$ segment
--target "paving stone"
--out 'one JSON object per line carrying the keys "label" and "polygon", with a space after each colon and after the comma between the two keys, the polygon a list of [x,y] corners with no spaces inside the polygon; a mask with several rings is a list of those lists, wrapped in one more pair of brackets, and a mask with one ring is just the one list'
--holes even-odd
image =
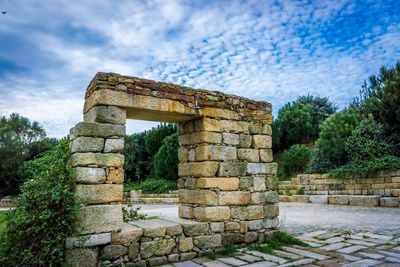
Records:
{"label": "paving stone", "polygon": [[392,249],[395,250],[400,251],[400,246],[398,246],[396,247]]}
{"label": "paving stone", "polygon": [[337,250],[342,248],[350,246],[351,245],[347,243],[339,242],[340,243],[336,243],[325,246],[318,248],[326,251],[328,251]]}
{"label": "paving stone", "polygon": [[225,258],[225,257],[224,258],[220,258],[216,259],[224,263],[234,266],[239,266],[247,263],[243,261],[235,258],[233,257],[229,257]]}
{"label": "paving stone", "polygon": [[327,239],[322,241],[322,242],[330,244],[344,241],[345,239],[341,237],[331,237],[333,238],[329,238]]}
{"label": "paving stone", "polygon": [[183,261],[185,262],[174,263],[173,266],[178,267],[199,267],[203,266],[192,261]]}
{"label": "paving stone", "polygon": [[222,262],[217,260],[213,260],[213,261],[203,263],[204,266],[209,267],[228,267],[231,265],[228,265]]}
{"label": "paving stone", "polygon": [[297,254],[302,256],[319,260],[325,260],[331,258],[331,257],[324,255],[308,251],[300,249],[288,247],[284,247],[285,250],[289,252]]}
{"label": "paving stone", "polygon": [[204,264],[202,263],[213,261],[213,260],[207,257],[199,257],[192,260],[192,261],[199,264]]}
{"label": "paving stone", "polygon": [[386,257],[380,254],[371,253],[365,252],[358,252],[358,254],[366,257],[372,259],[378,260],[384,258]]}
{"label": "paving stone", "polygon": [[352,246],[345,248],[337,250],[338,252],[342,253],[346,253],[348,254],[353,253],[360,250],[367,248],[366,246],[358,245],[354,245],[356,246]]}
{"label": "paving stone", "polygon": [[357,245],[362,245],[370,247],[370,246],[374,246],[378,245],[374,243],[361,240],[353,239],[350,239],[346,240],[346,242]]}
{"label": "paving stone", "polygon": [[258,262],[245,265],[242,265],[242,267],[263,267],[276,266],[276,264],[271,262],[265,261],[261,261],[263,262]]}
{"label": "paving stone", "polygon": [[357,261],[362,260],[362,258],[357,256],[346,254],[338,254],[341,256],[345,259],[349,261]]}
{"label": "paving stone", "polygon": [[292,262],[281,265],[278,267],[298,266],[302,266],[308,264],[310,264],[314,262],[314,259],[302,259],[300,260],[299,260]]}
{"label": "paving stone", "polygon": [[309,241],[303,241],[306,243],[310,246],[314,248],[318,248],[322,246],[323,246],[323,244]]}
{"label": "paving stone", "polygon": [[364,259],[362,260],[351,263],[343,265],[343,267],[361,267],[376,266],[384,262],[370,259]]}
{"label": "paving stone", "polygon": [[321,231],[317,231],[304,234],[300,236],[299,237],[299,238],[304,237],[314,237],[324,234],[328,233],[328,231],[324,230],[319,230]]}
{"label": "paving stone", "polygon": [[391,257],[400,258],[400,254],[398,253],[391,252],[382,250],[378,250],[377,252],[384,254]]}
{"label": "paving stone", "polygon": [[389,245],[387,244],[393,245],[397,245],[397,242],[389,241],[381,239],[366,238],[368,239],[364,239],[364,241],[378,244],[382,244]]}
{"label": "paving stone", "polygon": [[380,245],[375,248],[377,249],[384,250],[391,249],[394,247],[390,245]]}
{"label": "paving stone", "polygon": [[287,252],[275,250],[274,249],[273,254],[274,254],[280,257],[289,259],[294,260],[296,260],[304,258],[304,257],[299,255]]}
{"label": "paving stone", "polygon": [[386,257],[385,260],[392,263],[400,263],[400,258],[392,257]]}
{"label": "paving stone", "polygon": [[250,263],[254,262],[263,260],[259,257],[254,256],[249,254],[242,254],[244,255],[239,255],[236,257],[242,260],[248,262],[252,262]]}
{"label": "paving stone", "polygon": [[368,238],[379,239],[388,241],[393,239],[393,237],[392,236],[380,235],[372,233],[366,232],[361,232],[363,233],[359,233],[355,234],[355,236],[368,237]]}
{"label": "paving stone", "polygon": [[[281,257],[285,257],[286,256],[282,256],[280,257],[276,256],[264,253],[256,251],[251,251],[247,252],[250,253],[255,256],[263,258],[265,260],[274,262],[279,264],[283,264],[287,262],[287,260]],[[292,254],[290,255],[293,255],[294,259],[297,259],[302,258],[296,255]],[[281,252],[285,254],[286,254],[285,252]],[[290,253],[286,253],[288,254],[290,254]],[[289,258],[291,257],[286,257]]]}

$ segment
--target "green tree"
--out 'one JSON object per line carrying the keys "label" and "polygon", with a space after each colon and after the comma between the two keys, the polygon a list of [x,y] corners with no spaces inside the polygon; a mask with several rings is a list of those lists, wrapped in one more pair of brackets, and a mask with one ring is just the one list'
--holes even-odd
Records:
{"label": "green tree", "polygon": [[167,137],[163,140],[163,144],[155,155],[153,167],[153,177],[158,178],[162,178],[174,180],[178,179],[178,166],[179,162],[178,155],[179,144],[178,139],[178,132]]}
{"label": "green tree", "polygon": [[307,168],[310,158],[310,153],[311,153],[310,149],[306,146],[302,144],[296,144],[292,146],[289,149],[284,151],[282,157],[282,165],[283,173],[286,177],[290,177],[296,174],[304,172]]}
{"label": "green tree", "polygon": [[45,130],[36,122],[30,122],[28,118],[23,117],[16,113],[12,113],[9,118],[3,117],[0,118],[0,181],[2,185],[0,189],[0,195],[15,194],[19,192],[19,188],[24,178],[18,174],[18,170],[22,165],[24,161],[29,160],[51,147],[51,142],[49,139],[45,139]]}

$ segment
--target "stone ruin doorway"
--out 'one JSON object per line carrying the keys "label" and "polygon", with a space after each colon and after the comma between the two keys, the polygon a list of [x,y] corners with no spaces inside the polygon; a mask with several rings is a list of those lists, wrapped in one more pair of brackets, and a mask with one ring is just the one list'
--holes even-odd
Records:
{"label": "stone ruin doorway", "polygon": [[[270,231],[278,226],[278,196],[274,183],[277,167],[272,161],[271,137],[272,109],[270,103],[253,101],[245,98],[213,91],[197,90],[181,86],[110,73],[97,73],[87,88],[84,107],[84,122],[78,123],[70,132],[71,165],[75,170],[77,178],[76,191],[82,205],[78,215],[79,235],[89,240],[83,247],[75,248],[76,237],[69,239],[69,256],[78,261],[83,249],[91,248],[86,252],[98,261],[103,258],[108,246],[123,246],[134,242],[128,238],[138,232],[123,223],[121,206],[123,198],[124,160],[123,151],[126,119],[135,119],[178,123],[179,138],[179,217],[186,220],[174,222],[183,227],[182,237],[175,237],[174,246],[164,252],[155,252],[150,256],[142,251],[148,242],[159,242],[159,236],[153,241],[146,233],[145,223],[141,230],[142,234],[140,240],[134,239],[140,253],[133,261],[144,261],[148,263],[155,256],[165,255],[178,251],[180,238],[193,238],[196,255],[211,247],[203,246],[200,236],[215,244],[212,249],[228,244],[249,243],[262,240]],[[197,233],[192,233],[188,226],[194,223]],[[166,229],[173,226],[167,223]]]}

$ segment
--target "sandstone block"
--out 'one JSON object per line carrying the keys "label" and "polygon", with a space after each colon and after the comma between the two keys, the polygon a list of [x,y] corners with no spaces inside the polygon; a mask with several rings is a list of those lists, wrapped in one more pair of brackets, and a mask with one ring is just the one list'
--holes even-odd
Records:
{"label": "sandstone block", "polygon": [[221,123],[221,129],[223,132],[238,133],[249,133],[249,123],[245,121],[238,121],[226,120],[222,120]]}
{"label": "sandstone block", "polygon": [[212,222],[209,227],[210,227],[211,232],[216,233],[220,233],[224,232],[224,223],[222,222]]}
{"label": "sandstone block", "polygon": [[293,195],[291,199],[293,201],[291,202],[305,203],[309,203],[309,196],[307,195]]}
{"label": "sandstone block", "polygon": [[272,135],[272,127],[270,125],[266,124],[265,123],[262,127],[261,134],[268,135]]}
{"label": "sandstone block", "polygon": [[118,258],[128,253],[128,248],[122,245],[108,245],[103,248],[102,251],[101,255],[102,259],[111,260],[117,259]]}
{"label": "sandstone block", "polygon": [[122,209],[121,205],[92,205],[79,208],[77,215],[77,224],[79,227],[77,230],[78,233],[83,235],[84,234],[99,233],[116,231],[120,230],[123,222],[122,217]]}
{"label": "sandstone block", "polygon": [[208,145],[206,146],[200,146],[196,148],[196,157],[197,161],[217,160],[221,161],[236,160],[237,156],[236,149],[235,147],[219,146],[212,146]]}
{"label": "sandstone block", "polygon": [[179,192],[179,199],[180,203],[200,204],[201,205],[217,205],[218,203],[218,196],[216,192],[209,190],[194,190],[180,189]]}
{"label": "sandstone block", "polygon": [[239,178],[232,177],[228,178],[224,178],[214,177],[212,178],[201,178],[197,179],[197,187],[200,188],[218,188],[221,190],[237,190],[239,187]]}
{"label": "sandstone block", "polygon": [[328,204],[328,195],[311,195],[309,196],[309,200],[311,203],[324,204]]}
{"label": "sandstone block", "polygon": [[180,238],[178,242],[178,250],[181,252],[185,252],[189,251],[193,249],[193,238],[191,237],[188,237],[184,238]]}
{"label": "sandstone block", "polygon": [[260,159],[259,152],[257,149],[238,149],[237,154],[237,156],[239,160],[243,160],[249,162],[259,162]]}
{"label": "sandstone block", "polygon": [[279,218],[277,217],[272,219],[267,219],[263,220],[263,225],[261,226],[265,229],[277,228],[279,224]]}
{"label": "sandstone block", "polygon": [[222,133],[223,141],[224,144],[237,146],[238,144],[239,146],[239,136],[238,134],[228,133]]}
{"label": "sandstone block", "polygon": [[160,239],[160,240],[141,243],[140,252],[140,256],[144,259],[150,258],[150,257],[154,255],[157,256],[161,256],[165,255],[170,254],[172,250],[175,246],[176,244],[174,239]]}
{"label": "sandstone block", "polygon": [[220,247],[222,245],[222,241],[221,234],[213,234],[215,235],[210,235],[198,236],[194,237],[194,242],[193,242],[195,246],[201,249],[205,249],[212,248]]}
{"label": "sandstone block", "polygon": [[233,177],[242,176],[246,174],[247,164],[249,163],[241,162],[221,162],[219,165],[218,176],[221,177],[229,177],[229,176]]}
{"label": "sandstone block", "polygon": [[219,162],[207,161],[202,162],[182,163],[179,164],[178,168],[178,172],[180,177],[190,176],[201,177],[214,177],[216,174],[219,166]]}
{"label": "sandstone block", "polygon": [[248,221],[248,228],[250,231],[259,230],[263,228],[264,226],[263,220],[259,219],[257,220],[252,220]]}
{"label": "sandstone block", "polygon": [[260,161],[263,162],[272,162],[273,160],[273,156],[272,149],[261,149],[259,150],[260,156]]}
{"label": "sandstone block", "polygon": [[263,206],[248,206],[244,207],[232,207],[231,210],[231,214],[232,218],[242,220],[255,220],[264,218],[264,211]]}
{"label": "sandstone block", "polygon": [[253,185],[254,191],[264,191],[266,190],[266,186],[265,177],[263,176],[254,176],[253,179]]}
{"label": "sandstone block", "polygon": [[225,231],[231,232],[232,231],[239,231],[240,229],[240,223],[238,222],[226,222],[225,225]]}
{"label": "sandstone block", "polygon": [[179,217],[188,219],[192,219],[194,217],[193,212],[193,208],[190,206],[180,205],[178,211]]}
{"label": "sandstone block", "polygon": [[104,138],[116,136],[119,137],[123,137],[125,134],[125,125],[121,125],[107,124],[98,123],[80,122],[75,127],[70,130],[70,139],[74,139],[80,136],[93,137],[104,137]]}
{"label": "sandstone block", "polygon": [[392,196],[395,197],[400,197],[400,189],[391,189],[390,191]]}
{"label": "sandstone block", "polygon": [[128,249],[128,256],[130,260],[136,260],[138,258],[140,251],[140,247],[139,242],[134,242],[133,244],[132,242]]}
{"label": "sandstone block", "polygon": [[255,242],[256,240],[257,242],[258,236],[257,232],[248,232],[245,234],[244,241],[246,244]]}
{"label": "sandstone block", "polygon": [[104,144],[104,139],[102,138],[88,137],[77,137],[70,142],[70,151],[71,153],[82,152],[101,152],[103,148]]}
{"label": "sandstone block", "polygon": [[121,227],[121,231],[117,232],[113,232],[111,236],[111,243],[114,244],[124,244],[137,242],[142,236],[143,234],[143,229],[135,226],[128,223],[123,223]]}
{"label": "sandstone block", "polygon": [[213,207],[197,207],[193,208],[194,216],[198,221],[211,221],[215,222],[221,221],[225,221],[230,219],[230,211],[229,207],[220,206],[217,206]]}
{"label": "sandstone block", "polygon": [[248,163],[247,166],[247,173],[251,175],[252,174],[262,174],[275,176],[277,171],[277,164],[275,163]]}
{"label": "sandstone block", "polygon": [[263,192],[253,192],[255,193],[251,193],[250,202],[252,204],[260,204],[265,203],[266,199],[265,201],[265,193]]}
{"label": "sandstone block", "polygon": [[398,197],[381,197],[380,200],[380,206],[387,207],[399,207],[399,202],[400,202]]}
{"label": "sandstone block", "polygon": [[188,121],[184,122],[178,123],[178,130],[179,134],[183,134],[190,133],[194,131],[194,126],[193,121]]}
{"label": "sandstone block", "polygon": [[96,106],[92,108],[89,111],[84,114],[84,120],[85,122],[96,123],[94,122],[101,123],[121,124],[125,124],[126,120],[126,110],[115,106]]}
{"label": "sandstone block", "polygon": [[195,131],[204,131],[219,132],[223,132],[222,127],[222,120],[213,119],[207,118],[201,118],[195,121],[194,120]]}
{"label": "sandstone block", "polygon": [[120,138],[122,139],[106,139],[104,147],[104,152],[107,153],[121,153],[124,149],[124,139]]}
{"label": "sandstone block", "polygon": [[239,116],[237,112],[225,109],[214,108],[210,108],[206,107],[207,108],[202,108],[200,111],[200,115],[205,117],[218,118],[233,120],[239,120]]}
{"label": "sandstone block", "polygon": [[271,203],[269,204],[278,203],[279,201],[279,196],[278,192],[274,191],[268,191],[266,192],[265,193],[265,197],[266,203]]}
{"label": "sandstone block", "polygon": [[359,206],[374,207],[379,205],[379,196],[349,196],[349,204],[352,205]]}
{"label": "sandstone block", "polygon": [[180,162],[184,162],[189,160],[189,149],[185,148],[186,147],[182,147],[178,149],[178,158]]}
{"label": "sandstone block", "polygon": [[196,144],[209,143],[218,144],[222,143],[222,133],[217,133],[204,131],[202,132],[194,132],[190,134],[180,135],[179,138],[179,143],[181,146],[184,145],[192,145]]}
{"label": "sandstone block", "polygon": [[75,192],[77,196],[80,203],[87,204],[97,204],[115,202],[121,202],[123,197],[123,185],[105,184],[96,184],[92,185],[76,184],[75,187]]}
{"label": "sandstone block", "polygon": [[241,233],[245,233],[248,232],[248,222],[246,221],[242,221],[238,222],[240,223],[240,231]]}
{"label": "sandstone block", "polygon": [[241,148],[250,148],[252,143],[252,136],[247,134],[240,134],[239,137],[239,142],[238,146]]}
{"label": "sandstone block", "polygon": [[262,128],[262,124],[259,122],[253,121],[251,122],[250,122],[249,126],[249,130],[251,134],[261,134]]}
{"label": "sandstone block", "polygon": [[195,252],[184,252],[186,253],[181,253],[180,257],[180,261],[185,262],[183,261],[188,261],[194,259],[197,255],[197,253]]}
{"label": "sandstone block", "polygon": [[101,233],[103,234],[98,234],[90,235],[75,237],[68,237],[66,238],[65,247],[68,248],[89,247],[107,244],[111,242],[111,234],[109,233]]}
{"label": "sandstone block", "polygon": [[240,244],[244,242],[244,234],[238,233],[225,233],[223,234],[222,235],[222,245],[225,246],[236,244]]}
{"label": "sandstone block", "polygon": [[112,169],[108,172],[106,181],[107,183],[122,184],[124,180],[124,170],[122,169]]}
{"label": "sandstone block", "polygon": [[272,146],[272,140],[271,136],[267,135],[253,135],[252,147],[255,148],[271,148]]}
{"label": "sandstone block", "polygon": [[278,204],[266,204],[268,205],[264,205],[264,210],[266,219],[267,218],[274,218],[278,216],[279,214],[279,208]]}
{"label": "sandstone block", "polygon": [[349,203],[349,196],[347,195],[329,195],[328,198],[328,202],[329,204],[340,205],[348,205]]}
{"label": "sandstone block", "polygon": [[102,167],[111,167],[122,168],[124,164],[124,156],[120,154],[109,153],[105,154],[101,153],[76,153],[71,155],[70,162],[73,167],[82,166],[94,165]]}
{"label": "sandstone block", "polygon": [[239,186],[240,189],[242,190],[253,191],[253,183],[254,181],[252,176],[246,176],[244,177],[240,177]]}
{"label": "sandstone block", "polygon": [[228,191],[224,192],[220,192],[219,195],[219,205],[245,205],[250,203],[250,192],[242,191]]}
{"label": "sandstone block", "polygon": [[279,202],[291,202],[291,196],[284,195],[280,195],[279,198]]}
{"label": "sandstone block", "polygon": [[66,252],[66,261],[70,266],[79,267],[97,267],[98,259],[98,253],[99,255],[98,247],[93,247],[95,248],[81,248],[67,249]]}
{"label": "sandstone block", "polygon": [[78,183],[87,183],[91,184],[96,183],[103,183],[106,179],[106,174],[104,169],[102,168],[79,167],[78,168],[77,166],[74,170],[75,175],[77,184]]}

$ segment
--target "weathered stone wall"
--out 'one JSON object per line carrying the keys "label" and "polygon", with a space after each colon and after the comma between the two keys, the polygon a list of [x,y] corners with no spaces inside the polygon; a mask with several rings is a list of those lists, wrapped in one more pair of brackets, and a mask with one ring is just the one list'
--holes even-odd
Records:
{"label": "weathered stone wall", "polygon": [[[109,73],[98,73],[88,86],[84,108],[84,122],[77,124],[70,132],[71,163],[77,175],[76,192],[82,205],[78,215],[78,237],[71,238],[67,243],[69,247],[69,259],[94,259],[91,263],[103,260],[128,262],[135,261],[152,265],[158,261],[154,258],[179,252],[179,239],[193,237],[185,232],[183,224],[183,233],[149,236],[143,226],[138,226],[145,233],[137,240],[130,240],[123,228],[121,205],[123,196],[124,164],[123,152],[126,119],[140,119],[178,123],[180,149],[179,182],[180,217],[203,222],[207,225],[207,230],[201,233],[205,238],[193,238],[194,248],[187,253],[194,255],[205,249],[216,249],[226,244],[261,241],[263,236],[278,225],[278,194],[273,186],[277,167],[273,160],[271,146],[271,104],[264,102],[259,102],[236,96],[204,90],[199,90],[127,76]],[[142,255],[142,251],[159,246],[159,242],[168,247],[165,251]],[[141,250],[138,257],[129,255],[131,247]],[[76,240],[90,240],[83,243],[83,248],[77,249],[75,244],[82,244]],[[108,256],[110,250],[119,251],[118,256]],[[117,244],[114,237],[120,235],[123,241]],[[189,256],[178,255],[179,260],[183,260]],[[216,245],[209,247],[209,242]],[[170,258],[176,260],[175,255]]]}

